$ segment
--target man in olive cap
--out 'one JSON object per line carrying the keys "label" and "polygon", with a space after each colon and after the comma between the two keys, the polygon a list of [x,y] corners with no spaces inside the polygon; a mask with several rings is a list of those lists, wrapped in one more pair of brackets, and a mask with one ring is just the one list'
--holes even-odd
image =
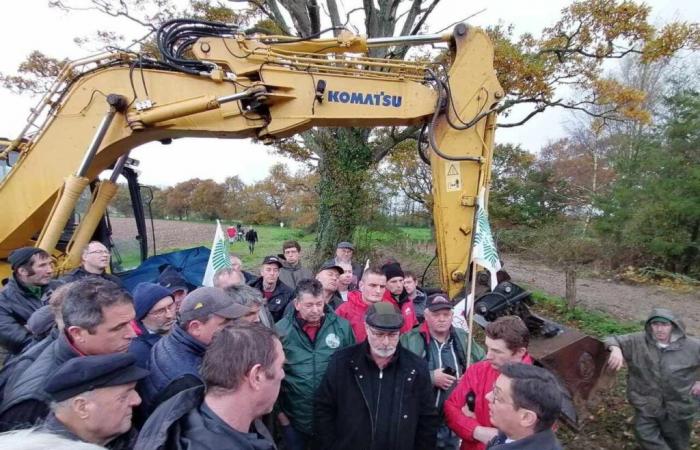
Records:
{"label": "man in olive cap", "polygon": [[343,263],[351,263],[353,278],[350,288],[352,290],[357,288],[359,282],[362,278],[364,268],[365,267],[352,261],[353,256],[355,249],[352,243],[346,241],[342,241],[337,244],[335,257],[326,261],[323,265],[337,265],[339,266]]}
{"label": "man in olive cap", "polygon": [[686,335],[684,325],[670,310],[663,308],[653,308],[646,323],[644,331],[620,336],[611,336],[604,341],[610,352],[608,366],[615,371],[620,369],[625,361],[629,367],[627,385],[628,399],[635,410],[635,432],[639,445],[644,449],[670,449],[674,450],[687,449],[689,445],[690,434],[700,395],[700,339]]}
{"label": "man in olive cap", "polygon": [[26,325],[30,316],[42,306],[41,299],[51,281],[53,273],[52,261],[48,253],[40,248],[32,247],[23,247],[13,251],[8,257],[8,261],[11,265],[12,275],[0,293],[0,346],[7,350],[10,355],[17,355],[32,342],[32,336]]}
{"label": "man in olive cap", "polygon": [[105,446],[110,449],[131,449],[138,434],[132,426],[133,408],[139,405],[141,401],[135,389],[136,382],[148,374],[147,370],[137,367],[133,356],[128,354],[109,354],[74,358],[63,364],[46,383],[45,390],[52,398],[51,412],[43,426],[44,430],[74,440]]}
{"label": "man in olive cap", "polygon": [[395,305],[379,301],[368,308],[365,318],[367,341],[337,351],[332,357],[315,398],[315,445],[320,449],[344,450],[374,448],[412,450],[434,449],[439,421],[427,365],[423,359],[402,347],[399,342],[400,331],[405,319]]}

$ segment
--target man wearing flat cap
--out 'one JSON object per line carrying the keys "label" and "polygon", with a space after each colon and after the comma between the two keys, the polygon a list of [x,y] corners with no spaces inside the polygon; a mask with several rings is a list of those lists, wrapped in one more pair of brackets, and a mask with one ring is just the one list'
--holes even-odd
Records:
{"label": "man wearing flat cap", "polygon": [[363,275],[364,266],[358,264],[353,262],[352,259],[355,249],[353,244],[346,241],[338,242],[336,249],[335,257],[326,261],[324,264],[340,265],[343,263],[347,263],[351,264],[353,276],[352,282],[350,286],[351,290],[356,288]]}
{"label": "man wearing flat cap", "polygon": [[29,317],[42,306],[42,298],[52,278],[53,272],[52,262],[48,253],[40,248],[32,247],[22,247],[11,252],[8,259],[12,269],[12,274],[4,288],[0,293],[0,345],[11,355],[17,355],[32,342],[32,335],[26,326]]}
{"label": "man wearing flat cap", "polygon": [[635,411],[634,426],[638,444],[644,449],[666,449],[679,450],[688,448],[694,417],[698,410],[700,395],[700,339],[686,335],[684,325],[671,310],[663,308],[653,308],[642,332],[610,337],[605,340],[606,347],[610,350],[608,365],[612,370],[619,370],[625,362],[628,366],[627,381],[628,399]]}
{"label": "man wearing flat cap", "polygon": [[126,354],[109,354],[111,355],[88,356],[71,359],[60,367],[45,384],[45,391],[52,397],[51,412],[43,426],[44,430],[73,440],[91,443],[111,449],[131,449],[135,443],[138,433],[132,426],[133,409],[140,404],[141,400],[135,389],[136,383],[147,375],[148,371],[136,366],[133,356]]}
{"label": "man wearing flat cap", "polygon": [[332,356],[323,379],[315,397],[314,426],[316,448],[328,450],[363,449],[402,450],[434,450],[439,420],[427,365],[423,359],[402,347],[399,341],[400,330],[405,319],[394,305],[384,302],[372,304],[368,309],[365,320],[367,338],[365,342],[338,351]]}
{"label": "man wearing flat cap", "polygon": [[176,305],[170,290],[158,284],[147,282],[143,282],[136,285],[133,292],[135,311],[135,318],[132,325],[137,336],[131,341],[128,352],[134,356],[139,367],[147,368],[152,348],[162,337],[170,332],[175,322],[176,314]]}
{"label": "man wearing flat cap", "polygon": [[[463,330],[452,326],[453,314],[453,305],[445,293],[438,293],[428,296],[424,313],[424,321],[421,325],[401,337],[400,342],[406,348],[427,361],[436,400],[437,411],[442,411],[443,404],[453,389],[457,380],[464,374],[467,364],[467,333]],[[445,449],[458,450],[460,439],[455,433],[451,431],[443,421],[438,432],[438,441],[436,449]],[[484,358],[484,350],[474,342],[471,351],[471,362],[475,362]]]}
{"label": "man wearing flat cap", "polygon": [[293,289],[282,282],[279,278],[280,270],[282,266],[282,262],[279,257],[272,255],[264,257],[260,270],[260,277],[249,283],[250,286],[260,291],[265,299],[267,308],[276,323],[284,316],[285,309],[295,295]]}
{"label": "man wearing flat cap", "polygon": [[151,350],[148,368],[152,373],[139,384],[139,391],[143,400],[141,411],[145,418],[159,404],[181,391],[190,387],[201,385],[202,381],[199,372],[201,362],[207,347],[217,332],[247,315],[250,309],[234,302],[232,298],[221,289],[213,287],[201,287],[189,293],[183,301],[178,321],[171,333],[158,341]]}

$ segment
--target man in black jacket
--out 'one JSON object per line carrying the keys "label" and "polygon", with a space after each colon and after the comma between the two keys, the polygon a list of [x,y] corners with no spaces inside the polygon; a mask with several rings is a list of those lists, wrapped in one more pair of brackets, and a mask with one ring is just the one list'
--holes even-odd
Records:
{"label": "man in black jacket", "polygon": [[489,403],[489,409],[493,425],[499,429],[499,433],[487,446],[487,450],[563,450],[551,429],[560,413],[562,398],[558,380],[546,369],[527,364],[515,363],[504,365],[499,369],[501,373],[494,384],[493,389],[486,397]]}
{"label": "man in black jacket", "polygon": [[285,357],[281,343],[272,330],[257,323],[241,323],[218,332],[205,354],[200,373],[206,385],[206,394],[202,385],[181,392],[158,407],[142,427],[134,450],[178,450],[231,449],[276,450],[269,432],[258,418],[271,412],[278,395],[284,374],[283,366]]}
{"label": "man in black jacket", "polygon": [[4,288],[0,293],[0,345],[11,355],[17,355],[32,342],[32,335],[26,326],[29,317],[42,306],[41,299],[47,288],[53,274],[52,262],[48,253],[41,249],[33,247],[25,247],[14,250],[7,259],[12,268],[12,275]]}
{"label": "man in black jacket", "polygon": [[60,279],[64,282],[71,282],[79,280],[86,277],[98,277],[103,278],[116,284],[122,286],[121,280],[117,277],[107,272],[107,269],[110,265],[111,256],[109,251],[105,245],[98,241],[91,241],[83,250],[81,254],[81,266],[77,268],[65,276]]}
{"label": "man in black jacket", "polygon": [[13,374],[13,378],[6,386],[4,392],[4,400],[0,408],[0,431],[33,425],[48,415],[50,399],[44,390],[44,384],[60,365],[72,358],[89,355],[100,355],[114,353],[125,353],[135,333],[130,324],[135,316],[132,298],[127,291],[110,282],[100,278],[88,278],[73,283],[71,290],[67,293],[62,308],[64,329],[52,343],[21,373]]}
{"label": "man in black jacket", "polygon": [[266,301],[267,307],[276,323],[283,318],[285,309],[294,295],[294,291],[289,287],[279,280],[279,273],[282,266],[281,260],[276,256],[266,256],[263,260],[260,270],[261,277],[248,284],[261,292]]}
{"label": "man in black jacket", "polygon": [[361,449],[372,450],[426,450],[435,448],[439,417],[434,405],[434,397],[427,365],[423,359],[400,346],[399,331],[403,323],[403,317],[394,305],[384,302],[369,306],[365,321],[367,340],[363,343],[340,350],[334,354],[315,397],[314,430],[316,435],[315,444],[318,449],[329,450]]}

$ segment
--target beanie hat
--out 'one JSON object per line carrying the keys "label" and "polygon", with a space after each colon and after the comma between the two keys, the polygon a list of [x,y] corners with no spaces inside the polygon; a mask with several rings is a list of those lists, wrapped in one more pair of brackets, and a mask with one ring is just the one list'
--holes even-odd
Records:
{"label": "beanie hat", "polygon": [[397,277],[404,277],[404,273],[399,263],[397,261],[392,263],[388,263],[381,267],[382,271],[386,277],[387,280]]}
{"label": "beanie hat", "polygon": [[180,290],[190,291],[197,287],[190,284],[179,269],[171,265],[167,265],[162,268],[160,275],[158,279],[158,284],[170,290],[171,293]]}
{"label": "beanie hat", "polygon": [[172,297],[170,290],[158,284],[147,282],[143,282],[136,285],[133,294],[136,315],[135,316],[136,320],[140,321],[146,316],[156,303],[166,297]]}
{"label": "beanie hat", "polygon": [[40,248],[34,247],[24,247],[13,250],[8,257],[8,261],[11,265],[12,270],[13,270],[29,261],[34,254],[41,253],[45,253],[45,251]]}

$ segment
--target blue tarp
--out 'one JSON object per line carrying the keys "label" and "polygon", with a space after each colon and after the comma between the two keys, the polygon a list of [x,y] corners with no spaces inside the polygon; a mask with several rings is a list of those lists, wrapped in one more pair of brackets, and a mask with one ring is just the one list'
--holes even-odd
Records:
{"label": "blue tarp", "polygon": [[188,283],[194,286],[201,286],[204,275],[209,258],[210,253],[210,249],[202,246],[199,247],[153,256],[145,260],[139,267],[120,276],[125,287],[131,292],[139,282],[157,282],[162,267],[169,265],[180,271],[182,275]]}

